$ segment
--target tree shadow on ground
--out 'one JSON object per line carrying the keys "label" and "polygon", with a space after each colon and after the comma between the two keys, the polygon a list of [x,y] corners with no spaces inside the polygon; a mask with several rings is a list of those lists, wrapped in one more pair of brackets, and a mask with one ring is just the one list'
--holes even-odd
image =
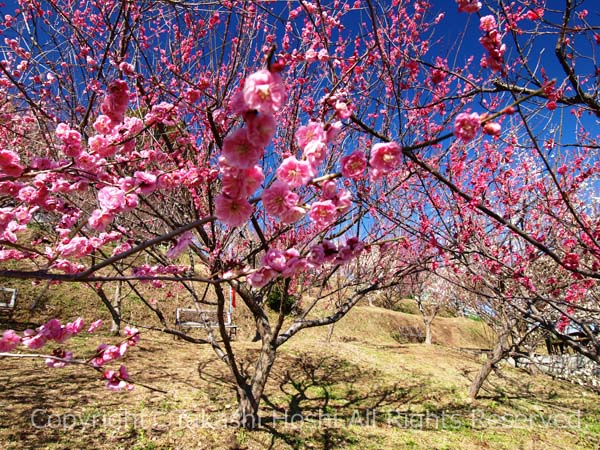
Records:
{"label": "tree shadow on ground", "polygon": [[[369,425],[374,411],[394,411],[406,409],[406,404],[420,401],[427,391],[427,386],[422,384],[401,385],[391,382],[386,385],[382,374],[376,370],[361,367],[336,356],[301,353],[295,356],[279,355],[262,399],[260,429],[273,435],[270,448],[277,448],[277,442],[282,441],[293,448],[303,448],[305,444],[294,429],[306,423],[316,427],[310,441],[317,448],[340,448],[355,443],[356,438],[352,432],[346,429],[348,424]],[[203,379],[222,391],[224,387],[235,388],[230,374],[213,366],[215,359],[200,362],[199,373]],[[251,374],[251,363],[257,355],[253,350],[240,359],[241,371],[247,376]]]}
{"label": "tree shadow on ground", "polygon": [[[356,412],[363,412],[385,407],[398,407],[419,397],[422,391],[419,385],[401,386],[397,383],[386,385],[376,385],[377,381],[382,375],[376,370],[363,368],[337,357],[329,355],[312,355],[304,353],[287,359],[273,369],[271,380],[271,387],[263,397],[265,411],[271,411],[288,415],[304,419],[323,417],[324,414],[335,415],[340,418],[350,418]],[[279,389],[274,389],[275,384]]]}

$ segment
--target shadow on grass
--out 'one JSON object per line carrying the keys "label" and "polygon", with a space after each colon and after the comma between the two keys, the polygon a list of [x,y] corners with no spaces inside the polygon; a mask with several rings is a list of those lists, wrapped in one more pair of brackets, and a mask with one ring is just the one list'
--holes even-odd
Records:
{"label": "shadow on grass", "polygon": [[[168,414],[169,400],[177,407],[170,397],[149,392],[138,386],[133,393],[107,391],[100,373],[78,365],[69,365],[62,369],[45,367],[43,359],[22,359],[6,357],[0,359],[0,449],[43,449],[56,445],[63,446],[59,448],[117,448],[130,448],[140,439],[136,432],[144,433],[145,422],[138,426],[141,420],[150,420]],[[145,338],[124,359],[105,367],[109,369],[119,368],[119,364],[127,364],[134,379],[147,385],[169,389],[172,385],[187,386],[193,392],[200,389],[198,378],[190,380],[188,372],[172,370],[177,361],[165,356],[161,341]],[[99,342],[117,343],[120,338],[99,333],[92,336],[75,337],[65,345],[81,358],[92,355]],[[55,344],[41,350],[40,353],[50,353]],[[149,370],[140,370],[134,368],[145,363]]]}
{"label": "shadow on grass", "polygon": [[[283,418],[294,416],[303,419],[321,418],[326,414],[343,419],[351,418],[356,412],[362,413],[379,408],[400,406],[419,397],[423,393],[421,385],[401,386],[397,383],[381,386],[374,386],[374,382],[380,374],[375,370],[362,368],[347,361],[333,356],[316,356],[308,354],[301,354],[292,358],[287,358],[274,368],[271,377],[271,387],[263,397],[264,406],[262,410],[283,414]],[[274,383],[278,385],[278,390],[273,388]]]}
{"label": "shadow on grass", "polygon": [[[346,429],[349,424],[366,424],[374,411],[392,411],[405,410],[408,403],[420,402],[427,391],[427,384],[398,385],[398,383],[378,384],[381,374],[376,370],[363,368],[336,356],[302,353],[296,356],[279,355],[262,398],[260,414],[260,430],[269,432],[272,436],[271,448],[278,448],[276,443],[282,441],[292,448],[306,448],[307,434],[301,438],[296,428],[305,424],[315,428],[308,440],[314,447],[326,449],[341,448],[356,443],[356,437],[351,430]],[[214,368],[215,358],[199,363],[199,375],[206,381],[222,391],[224,387],[235,389],[232,378],[227,372]],[[248,376],[256,354],[251,350],[240,362],[242,373]]]}
{"label": "shadow on grass", "polygon": [[[64,420],[65,416],[75,405],[80,406],[95,402],[86,392],[92,391],[97,386],[98,380],[85,371],[66,370],[64,379],[40,364],[26,364],[20,360],[2,361],[3,368],[0,372],[0,433],[4,439],[8,438],[5,444],[12,443],[17,446],[11,448],[47,448],[48,444],[60,442],[65,431],[72,427],[72,423]],[[104,404],[108,409],[119,405],[119,399],[115,398],[110,404]]]}

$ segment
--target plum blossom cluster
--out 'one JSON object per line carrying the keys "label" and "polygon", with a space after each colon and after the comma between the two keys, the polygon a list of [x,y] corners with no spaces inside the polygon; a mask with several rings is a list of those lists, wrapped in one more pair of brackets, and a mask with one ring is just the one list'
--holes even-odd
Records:
{"label": "plum blossom cluster", "polygon": [[501,72],[504,76],[506,73],[506,68],[504,62],[504,54],[506,50],[506,45],[502,43],[502,36],[499,31],[495,18],[491,14],[480,18],[480,29],[486,34],[480,38],[479,41],[487,52],[487,55],[482,58],[481,65],[484,68],[488,68],[494,72]]}
{"label": "plum blossom cluster", "polygon": [[234,96],[231,105],[233,111],[242,115],[245,124],[224,139],[219,164],[222,183],[222,191],[215,201],[215,214],[221,221],[233,227],[243,224],[250,218],[253,208],[248,199],[260,186],[265,177],[258,163],[264,154],[264,150],[274,135],[276,126],[273,114],[280,110],[286,99],[285,87],[279,74],[268,70],[260,70],[245,78],[243,89]]}
{"label": "plum blossom cluster", "polygon": [[[88,224],[93,230],[104,231],[117,214],[130,211],[137,207],[139,200],[138,196],[152,194],[159,186],[158,172],[138,170],[131,176],[117,178],[106,173],[106,158],[114,158],[118,161],[125,161],[134,156],[149,160],[162,160],[161,152],[153,151],[135,152],[135,139],[145,128],[159,123],[168,126],[177,124],[178,107],[165,102],[154,104],[143,120],[139,118],[125,116],[129,100],[129,92],[127,84],[124,80],[115,80],[109,86],[107,95],[101,105],[101,114],[92,125],[97,133],[89,139],[89,152],[83,152],[86,164],[84,168],[97,174],[107,184],[97,192],[99,208],[94,210],[88,220]],[[188,175],[171,180],[179,174],[172,174],[163,184],[168,185],[170,180],[175,184],[181,184]],[[74,133],[71,129],[67,137]],[[72,140],[76,142],[77,134]]]}
{"label": "plum blossom cluster", "polygon": [[[190,266],[180,265],[155,265],[151,266],[148,264],[143,264],[143,265],[132,268],[132,272],[133,276],[140,278],[140,283],[150,283],[153,287],[158,288],[164,287],[162,281],[157,279],[151,279],[157,276],[162,276],[180,274],[185,274],[190,270]],[[189,241],[184,237],[182,238],[186,240],[182,245],[189,245]]]}
{"label": "plum blossom cluster", "polygon": [[109,345],[105,343],[101,344],[96,350],[96,354],[90,361],[94,367],[100,367],[110,362],[118,359],[124,356],[129,347],[135,346],[139,340],[139,331],[135,328],[127,326],[124,329],[124,334],[129,337],[118,345]]}
{"label": "plum blossom cluster", "polygon": [[[52,319],[36,329],[28,329],[23,332],[23,336],[19,336],[14,330],[5,330],[0,340],[0,352],[13,352],[20,344],[31,350],[37,350],[52,342],[62,344],[71,337],[80,333],[84,328],[84,320],[79,318],[74,321],[63,325],[58,319]],[[122,357],[129,347],[136,345],[140,338],[139,331],[135,328],[126,326],[124,332],[127,338],[118,345],[101,344],[97,349],[94,357],[88,361],[92,366],[97,368]],[[130,379],[125,368],[123,365],[118,372],[108,370],[103,373],[102,377],[107,380],[106,385],[108,389],[115,390],[126,389],[130,390],[134,387],[126,381]],[[62,348],[55,348],[45,359],[45,364],[51,368],[63,368],[74,358],[72,352]],[[100,318],[89,325],[87,332],[92,333],[102,326],[103,322]]]}
{"label": "plum blossom cluster", "polygon": [[[307,125],[299,127],[295,134],[297,144],[302,153],[302,158],[300,159],[293,155],[284,159],[276,171],[277,181],[263,191],[262,201],[266,211],[269,215],[276,217],[284,223],[294,223],[302,217],[306,211],[300,204],[300,196],[292,190],[307,185],[316,175],[320,166],[325,160],[328,144],[335,140],[342,126],[338,121],[325,128],[321,122],[310,121]],[[349,193],[338,193],[334,183],[325,183],[321,186],[322,192],[321,198],[310,206],[309,216],[318,228],[323,228],[334,222],[338,213],[349,208]]]}
{"label": "plum blossom cluster", "polygon": [[106,244],[118,240],[121,236],[119,232],[103,233],[89,238],[80,236],[69,238],[68,234],[68,229],[61,229],[58,230],[62,238],[60,242],[56,247],[56,253],[49,249],[47,249],[46,254],[50,259],[57,255],[64,258],[71,257],[79,258],[89,254],[105,245]]}
{"label": "plum blossom cluster", "polygon": [[175,259],[185,251],[193,241],[193,235],[190,231],[186,231],[179,237],[174,245],[167,251],[166,256],[171,259]]}
{"label": "plum blossom cluster", "polygon": [[[26,207],[21,206],[14,208],[7,207],[3,208],[0,208],[0,239],[13,243],[17,242],[17,233],[26,229],[26,226],[32,218],[32,213],[30,209]],[[0,261],[3,260],[11,254],[8,250],[3,250],[6,254],[0,252]]]}
{"label": "plum blossom cluster", "polygon": [[280,276],[285,278],[289,278],[305,270],[316,268],[328,263],[338,265],[347,263],[358,256],[364,250],[364,245],[358,238],[354,237],[348,239],[344,245],[338,246],[333,242],[325,240],[318,244],[311,247],[307,254],[302,256],[298,250],[293,247],[283,251],[275,248],[270,248],[263,257],[261,263],[262,267],[248,275],[247,280],[252,287],[259,289],[264,286],[272,280]]}
{"label": "plum blossom cluster", "polygon": [[[0,341],[0,352],[11,352],[21,344],[29,349],[36,350],[41,348],[53,341],[57,343],[62,344],[71,337],[80,333],[84,327],[83,319],[79,318],[64,325],[57,319],[52,319],[35,330],[31,329],[24,330],[22,338],[14,330],[10,329],[5,331]],[[52,353],[45,361],[46,365],[53,368],[61,368],[65,366],[67,362],[73,359],[73,353],[61,348],[55,348]],[[102,320],[97,320],[90,325],[88,329],[88,333],[92,333],[102,325]]]}
{"label": "plum blossom cluster", "polygon": [[[481,128],[483,133],[495,137],[499,136],[501,132],[501,126],[498,122],[486,121],[486,114],[480,115],[475,112],[472,113],[468,112],[458,114],[455,119],[454,128],[454,135],[463,142],[467,142],[473,140]],[[482,128],[482,121],[484,123]]]}
{"label": "plum blossom cluster", "polygon": [[35,330],[28,329],[23,332],[23,337],[21,343],[29,349],[39,349],[46,345],[49,341],[54,341],[61,344],[71,337],[80,333],[84,326],[83,319],[79,318],[72,322],[62,325],[58,319],[52,319]]}
{"label": "plum blossom cluster", "polygon": [[335,221],[337,215],[347,212],[350,208],[352,201],[350,192],[344,189],[338,190],[336,182],[330,180],[323,183],[321,197],[319,201],[312,203],[309,215],[311,219],[318,228],[323,228],[328,226]]}
{"label": "plum blossom cluster", "polygon": [[[239,226],[250,218],[253,208],[248,199],[260,186],[264,179],[264,175],[258,163],[264,154],[264,149],[274,135],[276,126],[273,114],[280,110],[286,99],[285,87],[277,71],[260,70],[246,78],[242,89],[234,97],[231,103],[232,110],[242,115],[245,125],[224,139],[219,165],[222,183],[222,191],[215,201],[217,218],[231,226]],[[307,125],[299,127],[296,133],[296,142],[303,155],[300,159],[294,155],[284,158],[276,171],[276,181],[262,192],[261,199],[267,213],[287,224],[295,223],[306,214],[306,208],[301,205],[299,194],[293,190],[305,186],[316,176],[319,167],[325,160],[328,144],[336,138],[342,125],[338,122],[326,127],[320,122],[311,121]],[[310,206],[310,219],[321,229],[334,222],[339,212],[347,211],[350,205],[350,194],[345,191],[338,192],[334,183],[323,184],[321,198]]]}
{"label": "plum blossom cluster", "polygon": [[[0,232],[7,241],[16,242],[16,233],[23,230],[38,210],[62,213],[63,218],[57,230],[61,238],[58,251],[46,256],[51,259],[61,256],[81,256],[90,250],[112,240],[114,236],[104,235],[99,238],[104,242],[93,242],[83,239],[65,241],[82,213],[65,204],[63,199],[68,193],[85,190],[89,186],[91,174],[106,185],[98,194],[99,209],[93,211],[88,221],[91,228],[102,232],[113,219],[115,214],[137,207],[138,194],[151,192],[157,184],[157,176],[153,173],[138,171],[132,177],[116,178],[107,172],[112,165],[107,164],[107,157],[126,157],[135,147],[134,136],[143,130],[144,124],[141,119],[125,117],[129,96],[127,85],[124,81],[117,80],[109,85],[108,93],[101,106],[102,113],[94,123],[94,128],[98,134],[90,138],[86,146],[79,131],[64,123],[58,123],[55,132],[63,159],[52,160],[46,157],[34,157],[25,165],[15,151],[0,149],[0,191],[17,199],[20,204],[13,208],[3,208],[0,214]],[[60,269],[63,265],[69,273],[79,271],[78,265],[56,260],[55,266]],[[26,171],[31,175],[30,182],[26,184],[21,180],[13,181],[5,177],[20,177]],[[87,177],[79,177],[76,173],[86,173]],[[69,172],[62,171],[67,167],[72,168]]]}
{"label": "plum blossom cluster", "polygon": [[[26,329],[21,337],[13,330],[6,330],[0,340],[0,352],[8,352],[12,351],[20,344],[30,349],[39,349],[53,341],[62,344],[71,337],[80,333],[84,327],[84,323],[83,319],[79,318],[74,321],[63,325],[58,319],[52,319],[36,329]],[[102,325],[102,320],[97,320],[90,325],[88,329],[88,333],[92,333]]]}
{"label": "plum blossom cluster", "polygon": [[[91,364],[95,367],[100,367],[107,363],[118,359],[124,356],[128,348],[136,345],[140,337],[138,329],[127,326],[123,329],[127,339],[122,342],[118,345],[112,345],[102,344],[97,348],[95,357],[91,359]],[[111,390],[115,391],[124,389],[131,390],[135,387],[129,382],[129,375],[124,365],[121,365],[118,371],[110,370],[105,370],[101,377],[106,380],[106,387]]]}

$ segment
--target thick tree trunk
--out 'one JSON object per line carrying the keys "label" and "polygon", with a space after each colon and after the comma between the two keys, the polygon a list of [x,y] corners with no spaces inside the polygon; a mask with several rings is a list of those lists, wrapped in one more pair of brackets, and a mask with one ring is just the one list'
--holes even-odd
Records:
{"label": "thick tree trunk", "polygon": [[240,427],[248,429],[254,429],[260,426],[259,408],[261,400],[269,375],[274,363],[276,355],[276,348],[269,342],[263,344],[259,358],[255,366],[255,371],[248,389],[238,388],[238,407],[236,419],[236,423]]}
{"label": "thick tree trunk", "polygon": [[498,339],[491,356],[483,365],[475,378],[469,388],[468,394],[471,399],[477,398],[479,392],[485,381],[497,364],[505,358],[510,353],[510,347],[508,341],[509,331],[506,329],[502,329],[500,333]]}
{"label": "thick tree trunk", "polygon": [[259,418],[258,413],[259,403],[255,401],[251,393],[238,387],[238,408],[235,422],[238,427],[252,430],[259,426]]}

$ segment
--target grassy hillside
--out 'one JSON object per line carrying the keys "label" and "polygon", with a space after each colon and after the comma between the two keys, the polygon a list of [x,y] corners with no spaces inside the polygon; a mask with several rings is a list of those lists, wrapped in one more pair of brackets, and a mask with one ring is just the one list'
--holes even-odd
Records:
{"label": "grassy hillside", "polygon": [[[358,305],[354,308],[341,320],[333,326],[332,341],[390,344],[397,343],[397,333],[403,327],[411,327],[425,330],[421,316],[374,307]],[[432,326],[433,340],[434,344],[452,347],[481,348],[491,348],[493,335],[492,331],[481,322],[465,318],[452,318],[440,317],[435,319]],[[330,333],[331,329],[327,327],[310,330],[307,334],[312,337],[323,339]]]}
{"label": "grassy hillside", "polygon": [[[548,449],[596,449],[600,438],[600,396],[573,385],[505,367],[486,383],[481,400],[471,403],[465,391],[482,362],[457,347],[488,348],[490,333],[481,322],[460,318],[438,318],[434,323],[434,341],[439,345],[399,344],[393,336],[399,327],[421,326],[420,316],[360,305],[334,327],[308,330],[282,347],[264,397],[261,430],[251,433],[226,426],[236,402],[230,373],[209,348],[184,343],[159,334],[147,333],[125,358],[132,379],[167,392],[162,393],[138,387],[132,392],[109,393],[94,371],[81,367],[46,369],[41,360],[0,359],[0,449],[65,449],[69,448],[124,449],[322,449]],[[63,313],[99,314],[92,295],[82,308],[80,292],[57,285],[44,308],[54,308]],[[257,344],[248,341],[252,334],[249,319],[238,312],[243,338],[233,344],[243,363],[258,351]],[[71,344],[79,356],[89,354],[101,342],[116,342],[114,337],[101,335],[75,337]]]}

